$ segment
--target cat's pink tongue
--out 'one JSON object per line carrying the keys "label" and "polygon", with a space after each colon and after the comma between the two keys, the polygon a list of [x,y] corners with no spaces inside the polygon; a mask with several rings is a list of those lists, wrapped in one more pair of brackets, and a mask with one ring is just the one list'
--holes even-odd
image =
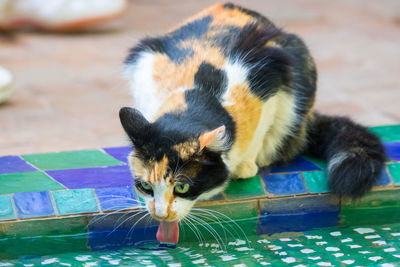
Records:
{"label": "cat's pink tongue", "polygon": [[176,244],[178,243],[179,235],[179,230],[178,221],[169,222],[163,221],[161,221],[156,236],[158,241],[164,243],[171,243]]}

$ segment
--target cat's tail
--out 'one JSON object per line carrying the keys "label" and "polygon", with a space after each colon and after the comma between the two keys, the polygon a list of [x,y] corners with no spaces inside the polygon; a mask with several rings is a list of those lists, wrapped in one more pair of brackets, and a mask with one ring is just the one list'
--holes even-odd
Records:
{"label": "cat's tail", "polygon": [[364,127],[359,125],[344,117],[337,117],[322,115],[318,113],[314,113],[313,119],[308,123],[308,139],[307,152],[313,156],[327,160],[328,164],[328,173],[331,192],[341,197],[346,197],[357,198],[369,191],[379,177],[384,165],[385,155],[385,150],[378,137]]}

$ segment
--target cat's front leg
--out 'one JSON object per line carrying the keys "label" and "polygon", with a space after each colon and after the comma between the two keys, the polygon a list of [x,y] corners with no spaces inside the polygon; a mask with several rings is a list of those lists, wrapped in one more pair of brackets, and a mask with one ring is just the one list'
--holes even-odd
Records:
{"label": "cat's front leg", "polygon": [[232,178],[235,179],[243,179],[253,177],[257,174],[258,170],[258,167],[254,161],[243,161],[237,166],[235,171],[232,174]]}

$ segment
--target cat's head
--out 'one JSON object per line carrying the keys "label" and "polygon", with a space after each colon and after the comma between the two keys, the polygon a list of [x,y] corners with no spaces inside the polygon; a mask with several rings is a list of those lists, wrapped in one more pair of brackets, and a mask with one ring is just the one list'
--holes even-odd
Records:
{"label": "cat's head", "polygon": [[132,108],[121,108],[120,113],[120,119],[124,129],[134,145],[134,150],[129,157],[129,163],[134,174],[135,186],[146,203],[146,207],[154,219],[162,221],[179,221],[187,215],[197,200],[207,199],[222,191],[228,181],[229,173],[221,157],[221,153],[226,145],[228,138],[223,124],[215,129],[208,130],[195,134],[191,131],[180,130],[166,125],[165,122],[156,121],[152,123],[146,120],[140,112]]}

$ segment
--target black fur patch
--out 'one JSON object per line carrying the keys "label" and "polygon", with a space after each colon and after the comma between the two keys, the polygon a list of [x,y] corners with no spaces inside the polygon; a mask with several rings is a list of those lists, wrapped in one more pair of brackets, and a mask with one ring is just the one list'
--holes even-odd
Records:
{"label": "black fur patch", "polygon": [[207,16],[193,21],[187,24],[172,32],[168,35],[170,38],[175,39],[182,41],[189,39],[199,39],[208,31],[210,23],[211,23],[213,19],[211,16]]}
{"label": "black fur patch", "polygon": [[185,168],[193,164],[197,165],[196,168],[201,168],[196,177],[192,177],[189,183],[190,187],[188,192],[184,194],[175,193],[177,196],[189,199],[196,199],[200,195],[217,187],[225,183],[229,178],[229,173],[219,154],[209,151],[205,151],[203,157],[207,159],[207,164],[204,164],[200,161],[182,162],[181,166],[185,167],[181,170],[184,175],[185,173]]}
{"label": "black fur patch", "polygon": [[146,51],[164,53],[166,52],[163,40],[162,38],[147,38],[142,40],[136,46],[132,47],[129,51],[129,53],[124,62],[126,64],[135,64],[139,57],[140,53]]}
{"label": "black fur patch", "polygon": [[238,39],[231,52],[231,56],[234,60],[238,58],[247,65],[250,70],[248,76],[250,83],[251,91],[262,99],[265,100],[276,93],[278,89],[283,86],[289,87],[291,83],[291,55],[289,54],[283,49],[276,47],[264,47],[267,42],[281,34],[280,30],[270,25],[249,24],[245,26],[238,36]]}
{"label": "black fur patch", "polygon": [[377,180],[384,166],[385,154],[385,150],[378,137],[369,131],[364,127],[359,125],[344,117],[334,117],[322,115],[315,113],[315,119],[309,126],[309,134],[308,138],[309,142],[307,152],[311,155],[328,160],[328,164],[333,164],[332,160],[339,156],[343,160],[335,162],[335,166],[331,167],[329,171],[329,181],[332,192],[342,197],[350,197],[355,198],[360,197],[370,190]]}
{"label": "black fur patch", "polygon": [[197,72],[194,77],[194,81],[195,87],[206,91],[210,93],[218,98],[220,98],[222,94],[226,89],[227,85],[227,79],[226,72],[220,69],[218,69],[214,66],[210,64],[203,61],[199,67]]}
{"label": "black fur patch", "polygon": [[148,51],[157,52],[165,54],[173,61],[177,63],[181,63],[188,57],[192,56],[195,52],[189,48],[181,48],[181,42],[190,39],[199,39],[209,30],[209,25],[212,21],[212,16],[207,16],[189,23],[174,31],[167,35],[162,37],[152,38],[148,38],[144,39],[137,45],[131,49],[129,54],[125,61],[125,64],[134,64],[137,60],[141,52]]}

